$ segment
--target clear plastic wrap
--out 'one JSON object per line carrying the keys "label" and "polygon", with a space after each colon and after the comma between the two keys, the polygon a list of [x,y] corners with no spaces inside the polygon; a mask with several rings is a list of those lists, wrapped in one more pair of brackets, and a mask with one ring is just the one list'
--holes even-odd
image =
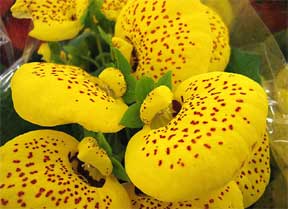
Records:
{"label": "clear plastic wrap", "polygon": [[[261,72],[262,84],[266,91],[269,99],[269,113],[267,120],[268,133],[270,134],[270,139],[272,159],[272,173],[270,183],[264,195],[252,208],[277,208],[281,209],[288,208],[288,203],[287,199],[288,195],[288,101],[288,73],[287,64],[283,55],[273,36],[251,6],[248,0],[223,0],[220,5],[218,0],[201,0],[205,3],[216,10],[223,17],[230,29],[230,40],[232,47],[235,47],[259,54],[262,60],[260,74]],[[32,39],[28,39],[22,56],[17,60],[14,58],[12,46],[5,32],[3,24],[0,18],[0,41],[1,53],[5,53],[7,59],[10,67],[3,72],[0,76],[0,82],[1,92],[6,91],[9,87],[10,78],[13,74],[19,65],[28,61],[32,53],[34,52],[37,45],[37,41]],[[0,120],[0,128],[5,121]],[[4,54],[0,54],[2,59]]]}

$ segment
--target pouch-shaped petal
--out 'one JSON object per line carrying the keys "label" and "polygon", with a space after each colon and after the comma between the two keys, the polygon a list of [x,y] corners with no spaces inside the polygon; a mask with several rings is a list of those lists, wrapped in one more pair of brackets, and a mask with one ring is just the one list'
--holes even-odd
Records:
{"label": "pouch-shaped petal", "polygon": [[0,160],[1,164],[0,181],[0,201],[1,208],[23,208],[21,207],[33,208],[110,208],[108,209],[130,208],[130,201],[128,195],[122,185],[112,176],[106,178],[105,182],[102,182],[102,186],[96,187],[90,185],[85,178],[76,173],[72,166],[72,162],[76,155],[78,143],[76,139],[62,132],[50,130],[37,130],[19,136],[11,140],[0,148]]}
{"label": "pouch-shaped petal", "polygon": [[173,84],[178,85],[182,81],[193,75],[207,72],[212,51],[212,38],[210,28],[208,15],[205,13],[208,8],[197,0],[189,1],[185,0],[175,1],[156,0],[148,1],[135,0],[128,2],[121,12],[116,22],[115,31],[115,36],[123,39],[134,46],[133,54],[134,58],[133,67],[136,70],[134,74],[136,78],[140,78],[143,74],[157,80],[168,71],[172,70],[173,74]]}
{"label": "pouch-shaped petal", "polygon": [[78,159],[87,164],[91,165],[99,170],[101,174],[105,176],[109,176],[112,172],[113,166],[111,161],[105,150],[100,147],[99,146],[96,139],[92,137],[84,137],[78,145],[78,153],[77,155]]}
{"label": "pouch-shaped petal", "polygon": [[229,34],[228,28],[227,27],[219,15],[211,9],[206,9],[206,13],[209,18],[209,22],[212,38],[212,54],[210,58],[210,62],[209,69],[210,72],[215,71],[224,71],[229,61],[230,55]]}
{"label": "pouch-shaped petal", "polygon": [[267,104],[267,99],[264,91],[260,85],[245,76],[223,72],[212,72],[191,77],[179,85],[175,92],[174,97],[182,106],[177,115],[165,126],[155,129],[146,126],[131,138],[128,144],[125,156],[126,170],[129,177],[134,184],[145,193],[163,201],[181,201],[190,199],[196,196],[201,196],[224,186],[236,176],[248,158],[253,148],[261,139],[266,126]]}
{"label": "pouch-shaped petal", "polygon": [[34,27],[32,31],[28,34],[31,36],[40,40],[47,41],[60,41],[74,38],[82,28],[81,18],[84,14],[88,6],[89,0],[69,0],[65,1],[51,0],[17,0],[11,9],[13,16],[17,18],[28,18],[32,19]]}
{"label": "pouch-shaped petal", "polygon": [[104,0],[102,5],[101,10],[108,19],[113,20],[115,21],[117,18],[119,14],[122,9],[126,4],[129,1],[127,0]]}
{"label": "pouch-shaped petal", "polygon": [[11,81],[12,97],[15,110],[21,117],[30,122],[44,126],[52,126],[70,123],[78,123],[89,130],[105,132],[116,132],[123,128],[119,123],[128,106],[120,99],[115,99],[106,92],[105,88],[106,84],[96,77],[92,76],[80,68],[66,65],[61,65],[49,63],[29,63],[21,66],[16,72]]}
{"label": "pouch-shaped petal", "polygon": [[158,209],[208,209],[206,208],[213,209],[243,209],[243,200],[241,192],[234,181],[232,181],[222,188],[205,196],[200,198],[196,197],[192,200],[185,201],[179,202],[166,202],[160,201],[152,197],[150,197],[144,194],[136,194],[134,186],[130,184],[125,185],[126,190],[127,190],[132,202],[132,208],[135,209],[149,208]]}
{"label": "pouch-shaped petal", "polygon": [[269,182],[270,174],[270,156],[269,141],[268,134],[264,134],[261,141],[256,145],[249,159],[245,164],[240,173],[235,180],[243,194],[244,204],[245,208],[249,207],[257,201],[261,197],[265,190],[265,189]]}

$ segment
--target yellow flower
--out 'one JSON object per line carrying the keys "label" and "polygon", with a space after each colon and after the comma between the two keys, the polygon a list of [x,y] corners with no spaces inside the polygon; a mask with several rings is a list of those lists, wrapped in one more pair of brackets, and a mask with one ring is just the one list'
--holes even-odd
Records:
{"label": "yellow flower", "polygon": [[133,185],[129,184],[126,184],[125,187],[129,195],[132,202],[132,208],[135,209],[149,208],[157,205],[157,209],[198,209],[202,208],[217,209],[243,209],[243,200],[241,192],[233,180],[226,185],[222,188],[203,197],[196,197],[196,196],[192,199],[187,201],[175,202],[166,202],[160,201],[152,197],[142,194],[137,194]]}
{"label": "yellow flower", "polygon": [[119,15],[119,14],[122,9],[126,4],[129,1],[127,0],[104,0],[102,5],[101,10],[108,19],[113,20],[115,21]]}
{"label": "yellow flower", "polygon": [[[223,187],[235,177],[252,152],[255,145],[261,141],[266,127],[267,105],[266,95],[262,87],[255,82],[242,75],[220,72],[212,72],[191,77],[179,85],[174,94],[174,103],[172,100],[172,107],[177,110],[178,114],[163,126],[154,128],[148,124],[140,131],[132,137],[127,146],[125,157],[125,164],[127,173],[132,182],[146,194],[160,200],[170,202],[190,200],[195,196],[199,197]],[[148,95],[142,104],[147,103],[146,99],[160,100],[160,96],[152,97]],[[146,111],[155,112],[156,106],[146,106]]]}
{"label": "yellow flower", "polygon": [[[217,14],[212,10],[200,2],[195,0],[191,1],[184,0],[176,1],[167,1],[163,0],[153,1],[145,1],[135,0],[133,1],[128,1],[127,5],[123,8],[116,22],[115,31],[115,37],[122,40],[122,42],[126,41],[134,47],[130,52],[132,55],[131,63],[135,71],[134,75],[137,79],[144,75],[151,77],[156,80],[170,70],[173,72],[173,84],[176,86],[191,76],[212,71],[224,71],[230,55],[230,51],[228,29]],[[127,59],[127,51],[123,52]]]}
{"label": "yellow flower", "polygon": [[77,35],[82,28],[81,18],[84,14],[88,6],[89,0],[69,0],[65,1],[51,0],[17,0],[11,9],[13,16],[17,18],[27,18],[32,19],[34,27],[32,31],[28,34],[31,36],[40,40],[47,41],[60,41],[64,40],[71,39]]}
{"label": "yellow flower", "polygon": [[115,98],[110,95],[106,84],[98,78],[92,76],[80,68],[66,65],[61,65],[49,63],[29,63],[21,66],[16,72],[12,79],[11,83],[12,97],[15,110],[21,117],[30,122],[43,126],[52,126],[71,123],[78,123],[89,130],[104,132],[117,132],[124,127],[118,124],[127,109],[127,105],[123,102],[121,98]]}
{"label": "yellow flower", "polygon": [[8,142],[0,148],[0,162],[1,166],[0,179],[0,184],[1,208],[19,208],[23,207],[32,208],[41,208],[45,207],[50,208],[104,208],[115,209],[124,208],[131,209],[130,200],[125,190],[114,176],[108,176],[104,178],[94,179],[83,170],[82,162],[77,159],[77,147],[78,143],[76,139],[62,132],[50,130],[39,130],[26,133],[16,137]]}
{"label": "yellow flower", "polygon": [[264,134],[264,137],[262,137],[262,140],[257,143],[254,148],[249,159],[245,164],[241,171],[235,180],[243,194],[244,206],[246,209],[253,204],[261,197],[264,192],[266,187],[269,182],[270,174],[270,156],[269,141],[268,134]]}

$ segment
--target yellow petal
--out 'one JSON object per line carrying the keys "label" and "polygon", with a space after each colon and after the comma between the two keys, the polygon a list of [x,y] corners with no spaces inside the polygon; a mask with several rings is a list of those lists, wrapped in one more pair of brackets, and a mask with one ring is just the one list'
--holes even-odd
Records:
{"label": "yellow petal", "polygon": [[50,130],[38,130],[21,135],[11,140],[0,148],[0,164],[1,166],[0,179],[1,208],[20,208],[24,207],[31,208],[41,208],[45,207],[50,208],[103,208],[116,209],[123,208],[131,209],[130,202],[128,195],[123,187],[114,177],[108,177],[97,187],[91,186],[84,178],[79,176],[72,167],[72,162],[75,157],[78,143],[76,139],[62,132]]}
{"label": "yellow petal", "polygon": [[42,56],[42,60],[47,61],[45,62],[50,62],[51,60],[51,51],[49,47],[48,43],[42,43],[39,48],[38,50],[38,54]]}
{"label": "yellow petal", "polygon": [[116,48],[120,50],[123,55],[126,59],[126,60],[130,61],[132,52],[133,50],[133,46],[128,42],[121,38],[115,37],[113,37],[112,40],[112,45]]}
{"label": "yellow petal", "polygon": [[145,99],[142,104],[140,110],[140,117],[142,121],[146,124],[151,124],[151,123],[153,119],[157,114],[161,115],[161,111],[165,111],[163,113],[165,112],[172,103],[173,97],[173,95],[170,89],[166,86],[159,86],[150,92]]}
{"label": "yellow petal", "polygon": [[179,85],[175,92],[175,98],[182,106],[179,112],[166,126],[152,130],[146,127],[131,138],[128,144],[125,156],[126,171],[132,182],[145,193],[163,201],[181,201],[193,198],[195,196],[201,196],[222,187],[235,177],[249,156],[254,146],[260,139],[266,127],[267,103],[266,94],[260,85],[246,77],[241,75],[222,72],[214,72],[191,77]]}
{"label": "yellow petal", "polygon": [[101,10],[108,19],[113,20],[115,21],[117,18],[119,14],[122,9],[126,4],[128,0],[104,0],[102,5]]}
{"label": "yellow petal", "polygon": [[168,71],[172,70],[173,74],[173,84],[178,85],[182,81],[194,75],[207,72],[212,51],[212,39],[208,17],[206,14],[207,7],[198,1],[189,1],[185,0],[175,1],[167,1],[163,0],[153,1],[144,1],[136,0],[129,1],[122,10],[117,20],[115,28],[115,36],[123,39],[133,45],[134,49],[135,77],[140,78],[143,74],[157,80]]}
{"label": "yellow petal", "polygon": [[109,176],[112,172],[113,166],[111,161],[105,150],[100,147],[99,146],[96,139],[92,137],[84,137],[78,145],[78,156],[77,154],[78,159],[79,159],[86,164],[87,164],[91,165],[99,170],[101,174],[105,176]]}
{"label": "yellow petal", "polygon": [[125,187],[131,199],[132,203],[132,208],[135,209],[149,208],[157,205],[157,209],[198,209],[202,208],[217,209],[244,209],[243,204],[243,200],[241,192],[234,181],[232,181],[222,188],[217,190],[216,192],[212,192],[204,197],[198,198],[200,197],[195,197],[191,200],[184,201],[180,202],[166,202],[160,201],[152,197],[150,197],[144,194],[136,194],[134,186],[130,184],[126,184]]}
{"label": "yellow petal", "polygon": [[124,76],[120,70],[112,67],[110,67],[105,69],[97,76],[104,82],[105,82],[110,90],[112,90],[113,93],[116,98],[123,96],[125,94],[127,87],[126,82]]}
{"label": "yellow petal", "polygon": [[78,123],[90,130],[104,132],[116,132],[124,128],[119,123],[128,106],[120,99],[115,99],[109,95],[103,86],[103,82],[99,79],[90,75],[80,68],[66,65],[60,65],[49,63],[29,63],[21,66],[14,75],[11,82],[12,95],[14,107],[17,113],[23,118],[33,123],[45,126],[52,126],[71,123]]}
{"label": "yellow petal", "polygon": [[209,69],[210,72],[215,71],[224,71],[229,61],[230,55],[229,34],[228,28],[226,26],[219,15],[211,9],[207,8],[206,13],[209,19],[209,23],[212,37],[212,54],[210,58],[210,62]]}
{"label": "yellow petal", "polygon": [[249,207],[257,201],[261,197],[265,190],[265,189],[269,182],[270,174],[270,156],[269,141],[268,134],[265,134],[261,141],[256,145],[249,159],[245,164],[243,168],[240,173],[235,180],[243,194],[245,208]]}
{"label": "yellow petal", "polygon": [[13,16],[17,18],[28,18],[32,19],[34,27],[32,31],[28,34],[31,36],[40,40],[47,41],[60,41],[74,38],[82,28],[81,18],[84,14],[89,2],[88,0],[70,0],[66,1],[48,0],[39,1],[33,0],[17,0],[11,9]]}
{"label": "yellow petal", "polygon": [[221,3],[219,1],[211,0],[201,0],[203,3],[216,11],[220,14],[221,14],[221,16],[226,25],[230,28],[232,24],[235,17],[234,14],[230,0],[222,0]]}

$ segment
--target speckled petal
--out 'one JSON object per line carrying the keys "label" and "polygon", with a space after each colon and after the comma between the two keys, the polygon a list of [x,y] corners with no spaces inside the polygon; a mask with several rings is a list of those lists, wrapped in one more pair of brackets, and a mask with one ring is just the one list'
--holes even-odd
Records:
{"label": "speckled petal", "polygon": [[16,72],[11,81],[12,96],[15,110],[22,118],[33,123],[45,126],[52,126],[71,123],[79,123],[89,130],[105,132],[117,132],[124,127],[118,124],[127,109],[127,105],[120,99],[115,99],[108,94],[103,87],[104,83],[99,79],[90,75],[80,68],[66,65],[60,65],[49,63],[29,63],[21,66]]}
{"label": "speckled petal", "polygon": [[122,9],[126,4],[129,1],[127,0],[104,0],[102,5],[101,10],[108,19],[112,20],[116,20],[119,14]]}
{"label": "speckled petal", "polygon": [[13,16],[19,18],[28,18],[32,19],[34,26],[33,30],[28,34],[31,36],[38,39],[46,41],[60,41],[68,39],[75,37],[82,28],[81,19],[82,15],[84,14],[89,2],[88,0],[70,0],[66,1],[52,0],[17,0],[11,9]]}
{"label": "speckled petal", "polygon": [[190,199],[196,196],[202,195],[222,187],[235,177],[248,158],[255,144],[263,137],[263,133],[266,127],[267,103],[266,94],[260,85],[246,77],[241,75],[222,72],[214,72],[191,77],[179,85],[175,92],[174,97],[182,106],[178,114],[166,126],[155,129],[145,128],[132,137],[128,144],[125,157],[126,170],[132,182],[145,193],[163,201],[180,201]]}
{"label": "speckled petal", "polygon": [[105,82],[110,90],[112,90],[113,93],[116,98],[123,96],[125,94],[127,87],[126,82],[124,76],[120,70],[112,67],[110,67],[105,69],[97,76],[104,82]]}
{"label": "speckled petal", "polygon": [[126,60],[130,61],[131,60],[131,56],[133,51],[133,46],[128,42],[121,38],[117,37],[113,37],[112,40],[112,45],[119,50],[120,50],[123,55],[126,59]]}
{"label": "speckled petal", "polygon": [[78,145],[78,153],[77,155],[78,159],[87,164],[91,165],[99,170],[101,174],[105,176],[109,176],[112,172],[113,166],[111,161],[105,150],[100,147],[99,146],[96,139],[92,137],[84,137]]}
{"label": "speckled petal", "polygon": [[212,51],[212,37],[208,17],[206,13],[207,7],[198,1],[194,1],[181,0],[177,1],[155,0],[147,1],[136,0],[128,2],[121,12],[117,20],[115,30],[115,36],[123,39],[132,44],[134,48],[134,59],[135,77],[140,78],[143,74],[157,80],[168,71],[172,70],[173,74],[173,81],[174,85],[178,85],[182,81],[193,75],[207,72]]}
{"label": "speckled petal", "polygon": [[209,23],[212,37],[212,54],[210,58],[210,62],[209,69],[210,72],[215,71],[224,71],[229,61],[230,55],[229,34],[228,28],[226,26],[219,15],[211,9],[207,8],[206,13],[209,19]]}
{"label": "speckled petal", "polygon": [[157,113],[159,113],[163,110],[165,111],[172,103],[173,98],[173,94],[170,89],[166,86],[159,86],[150,92],[145,99],[142,104],[140,110],[140,117],[142,121],[146,124],[150,124]]}
{"label": "speckled petal", "polygon": [[135,209],[151,209],[149,208],[158,209],[216,209],[243,209],[243,200],[241,192],[234,181],[230,181],[229,184],[205,197],[199,198],[195,196],[193,200],[178,202],[166,202],[160,201],[154,198],[141,194],[137,195],[134,190],[134,186],[130,184],[125,185],[126,190],[127,190],[132,202],[132,208]]}
{"label": "speckled petal", "polygon": [[244,166],[237,178],[235,180],[243,194],[244,204],[245,208],[249,207],[257,201],[261,197],[264,192],[266,187],[269,182],[270,174],[270,156],[269,141],[268,134],[265,134],[261,141],[256,145],[251,156]]}
{"label": "speckled petal", "polygon": [[93,187],[73,170],[71,162],[75,156],[78,143],[76,139],[62,132],[50,130],[38,130],[21,135],[11,140],[0,148],[0,163],[1,167],[0,178],[0,204],[1,208],[23,208],[21,207],[33,208],[105,208],[109,209],[130,208],[130,201],[128,195],[125,190],[114,177],[107,177],[103,187]]}

